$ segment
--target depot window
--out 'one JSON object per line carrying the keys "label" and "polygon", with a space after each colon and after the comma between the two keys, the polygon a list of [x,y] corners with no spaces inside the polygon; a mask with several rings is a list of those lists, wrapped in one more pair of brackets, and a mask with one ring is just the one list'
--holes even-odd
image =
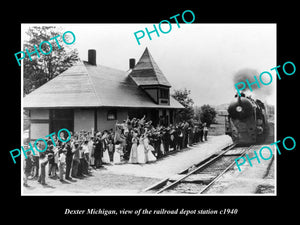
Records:
{"label": "depot window", "polygon": [[107,114],[107,120],[116,120],[117,118],[117,111],[115,110],[109,110]]}
{"label": "depot window", "polygon": [[160,98],[168,99],[169,97],[169,90],[167,89],[161,89],[160,92]]}

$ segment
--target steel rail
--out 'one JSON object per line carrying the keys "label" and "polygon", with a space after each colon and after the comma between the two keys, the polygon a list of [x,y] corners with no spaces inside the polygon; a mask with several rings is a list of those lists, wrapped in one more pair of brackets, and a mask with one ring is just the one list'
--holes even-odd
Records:
{"label": "steel rail", "polygon": [[[205,187],[199,192],[198,193],[198,194],[202,194],[213,184],[218,180],[219,180],[222,175],[226,172],[235,164],[235,160],[227,167],[217,176]],[[243,151],[242,152],[239,157],[243,156],[245,155],[247,151],[253,147],[253,145],[251,145],[251,146],[247,148]]]}
{"label": "steel rail", "polygon": [[188,173],[184,176],[175,181],[168,185],[164,187],[155,193],[155,194],[159,194],[163,192],[168,189],[169,189],[181,181],[185,179],[194,173],[208,165],[216,160],[222,156],[227,152],[236,146],[236,144],[232,144],[232,145],[225,147],[228,148],[224,151],[225,150],[221,150],[222,152],[215,157],[213,158],[201,165],[196,168]]}

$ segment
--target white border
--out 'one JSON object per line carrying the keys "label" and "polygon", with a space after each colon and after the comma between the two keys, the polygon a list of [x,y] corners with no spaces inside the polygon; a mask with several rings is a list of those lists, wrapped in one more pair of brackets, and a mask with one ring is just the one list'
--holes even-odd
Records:
{"label": "white border", "polygon": [[[259,197],[270,196],[277,196],[277,151],[274,151],[274,160],[275,164],[274,165],[275,169],[274,180],[275,187],[274,194],[216,194],[97,194],[99,195],[91,194],[43,194],[45,195],[39,194],[28,194],[23,192],[23,175],[24,177],[23,170],[23,163],[24,157],[21,153],[21,196],[113,196],[111,197],[118,196],[135,196],[139,197],[148,196],[153,196],[157,197],[164,196],[186,196],[190,197],[209,196],[255,196]],[[21,142],[23,147],[23,88],[23,73],[24,69],[23,65],[23,61],[21,61]],[[274,132],[275,141],[277,141],[277,83],[277,79],[274,79],[275,83],[271,85],[275,85],[275,106],[274,104],[275,111],[274,120],[275,118],[274,125]],[[21,23],[21,52],[23,48],[24,38],[24,28],[23,24],[27,23]],[[277,58],[277,48],[278,44],[277,42],[278,28],[277,23],[266,23],[269,24],[276,25],[276,65],[273,66],[278,65]],[[29,25],[59,25],[57,24],[65,25],[65,23],[33,23]],[[68,24],[76,25],[77,23],[67,23]],[[255,24],[253,23],[242,23],[245,24]],[[80,23],[81,24],[91,24],[89,23]],[[217,23],[207,23],[210,24],[219,24]],[[234,23],[224,23],[227,24],[236,24]],[[97,23],[100,24],[106,24],[104,23]],[[202,24],[207,24],[206,22]],[[261,24],[266,24],[265,22]],[[17,167],[17,162],[16,165]]]}

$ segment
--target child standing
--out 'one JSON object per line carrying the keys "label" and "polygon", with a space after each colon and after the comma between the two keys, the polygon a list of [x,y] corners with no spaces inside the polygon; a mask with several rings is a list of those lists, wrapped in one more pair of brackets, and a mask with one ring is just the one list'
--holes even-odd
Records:
{"label": "child standing", "polygon": [[59,175],[60,181],[63,181],[63,176],[66,163],[66,154],[67,150],[64,148],[62,151],[62,152],[59,157],[58,161],[59,171]]}
{"label": "child standing", "polygon": [[51,178],[55,177],[56,172],[55,161],[53,147],[53,145],[51,145],[49,146],[48,155],[49,162],[48,167],[48,176]]}
{"label": "child standing", "polygon": [[114,161],[113,160],[114,149],[113,140],[111,139],[109,139],[108,147],[108,151],[110,162]]}

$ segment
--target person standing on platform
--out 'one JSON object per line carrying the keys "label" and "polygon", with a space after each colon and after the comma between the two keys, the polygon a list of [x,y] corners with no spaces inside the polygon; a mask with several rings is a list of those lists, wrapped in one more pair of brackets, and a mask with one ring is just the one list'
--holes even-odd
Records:
{"label": "person standing on platform", "polygon": [[44,152],[40,152],[39,165],[40,163],[40,173],[39,175],[38,182],[42,184],[43,185],[47,184],[46,183],[45,181],[46,173],[46,168],[45,168],[48,162],[48,158],[46,154]]}
{"label": "person standing on platform", "polygon": [[90,166],[94,167],[93,166],[95,165],[94,150],[94,137],[90,137],[89,142],[88,140],[89,155],[90,153],[89,158],[89,162]]}
{"label": "person standing on platform", "polygon": [[174,135],[174,150],[179,150],[180,148],[180,143],[179,130],[177,125],[175,126],[174,127],[175,130]]}
{"label": "person standing on platform", "polygon": [[65,148],[66,150],[66,170],[65,179],[67,180],[71,180],[72,178],[70,177],[70,173],[73,159],[73,155],[72,148],[70,141],[66,144]]}
{"label": "person standing on platform", "polygon": [[24,159],[24,165],[23,163],[24,168],[22,169],[24,169],[23,186],[28,187],[27,181],[29,176],[31,175],[32,165],[33,167],[33,161],[31,153],[31,151],[27,152],[26,151],[27,158]]}
{"label": "person standing on platform", "polygon": [[175,148],[175,130],[172,126],[171,124],[170,127],[171,130],[169,131],[170,135],[170,143],[169,147],[170,145],[170,150],[173,149],[171,150],[175,150],[176,146]]}
{"label": "person standing on platform", "polygon": [[121,157],[123,157],[124,153],[124,148],[126,144],[126,140],[124,135],[123,133],[122,126],[121,126],[118,124],[116,124],[115,129],[114,142],[115,146],[115,150],[113,160],[114,164],[120,164],[121,162]]}
{"label": "person standing on platform", "polygon": [[124,133],[126,143],[125,147],[124,158],[125,160],[129,160],[129,158],[131,150],[132,144],[132,139],[133,137],[130,131],[129,133],[129,130],[125,130]]}
{"label": "person standing on platform", "polygon": [[152,152],[154,151],[154,150],[153,146],[148,143],[150,142],[148,137],[148,133],[146,132],[144,135],[144,145],[145,151],[146,163],[148,162],[152,162],[157,160],[155,156],[154,156]]}
{"label": "person standing on platform", "polygon": [[203,125],[202,122],[199,126],[199,139],[202,143],[203,141],[203,136],[204,132],[203,129]]}
{"label": "person standing on platform", "polygon": [[165,129],[164,127],[163,130],[162,138],[161,138],[163,146],[164,154],[168,154],[170,145],[170,129],[168,128]]}
{"label": "person standing on platform", "polygon": [[73,158],[72,171],[71,175],[73,178],[77,178],[79,177],[78,172],[79,165],[80,163],[79,150],[80,146],[78,142],[77,143],[77,139],[74,144],[74,147],[73,152],[74,150]]}
{"label": "person standing on platform", "polygon": [[134,164],[138,162],[137,159],[137,147],[138,141],[137,132],[133,131],[132,143],[131,148],[129,159],[129,163],[130,163]]}
{"label": "person standing on platform", "polygon": [[113,158],[113,164],[121,164],[121,157],[123,152],[123,148],[122,144],[116,144],[115,146],[115,150]]}
{"label": "person standing on platform", "polygon": [[83,171],[82,172],[83,174],[88,175],[89,173],[88,168],[89,170],[89,155],[88,142],[89,141],[85,140],[82,146],[83,156],[83,160],[81,160],[83,165],[82,166]]}
{"label": "person standing on platform", "polygon": [[204,126],[203,130],[204,134],[204,140],[207,141],[208,129],[207,124],[205,123],[202,125]]}
{"label": "person standing on platform", "polygon": [[191,147],[193,143],[193,127],[189,126],[188,129],[188,145]]}
{"label": "person standing on platform", "polygon": [[83,145],[81,142],[79,149],[79,160],[78,173],[78,177],[83,177],[84,165],[84,159],[85,161],[84,156],[84,151],[82,147]]}
{"label": "person standing on platform", "polygon": [[50,144],[47,145],[49,146],[47,150],[46,149],[46,154],[48,154],[48,160],[49,158],[48,165],[48,177],[50,178],[54,178],[56,175],[56,169],[54,153],[53,148],[54,150],[54,146]]}
{"label": "person standing on platform", "polygon": [[187,148],[188,142],[188,130],[189,126],[188,122],[184,122],[183,125],[184,123],[183,128],[183,133],[184,131],[183,136],[183,147],[186,148]]}
{"label": "person standing on platform", "polygon": [[200,133],[199,127],[197,124],[195,127],[194,142],[194,143],[198,143],[199,141],[199,137],[200,137],[199,133]]}
{"label": "person standing on platform", "polygon": [[103,145],[101,139],[101,133],[99,132],[98,131],[97,135],[94,145],[94,152],[95,164],[95,168],[100,168],[102,165],[102,160],[103,152],[102,154],[103,149]]}
{"label": "person standing on platform", "polygon": [[113,162],[114,148],[113,140],[110,136],[108,139],[108,151],[110,162]]}
{"label": "person standing on platform", "polygon": [[139,143],[137,149],[137,163],[141,164],[145,164],[146,162],[146,157],[144,143],[144,135],[142,134],[139,139]]}
{"label": "person standing on platform", "polygon": [[177,128],[177,132],[178,144],[177,142],[178,146],[178,149],[181,150],[183,149],[183,130],[181,125],[180,124]]}
{"label": "person standing on platform", "polygon": [[62,151],[62,153],[60,153],[59,158],[59,165],[58,163],[59,169],[59,177],[60,181],[63,181],[63,175],[65,171],[66,159],[66,155],[67,151],[65,147]]}
{"label": "person standing on platform", "polygon": [[[34,154],[36,155],[32,155],[33,164],[33,168],[32,171],[33,175],[32,175],[34,179],[38,179],[39,177],[39,173],[40,165],[39,158],[40,158],[39,154]],[[33,142],[32,145],[33,147]]]}
{"label": "person standing on platform", "polygon": [[103,152],[102,163],[107,164],[109,164],[110,163],[109,150],[108,151],[109,145],[108,134],[106,134],[105,138],[103,140]]}

